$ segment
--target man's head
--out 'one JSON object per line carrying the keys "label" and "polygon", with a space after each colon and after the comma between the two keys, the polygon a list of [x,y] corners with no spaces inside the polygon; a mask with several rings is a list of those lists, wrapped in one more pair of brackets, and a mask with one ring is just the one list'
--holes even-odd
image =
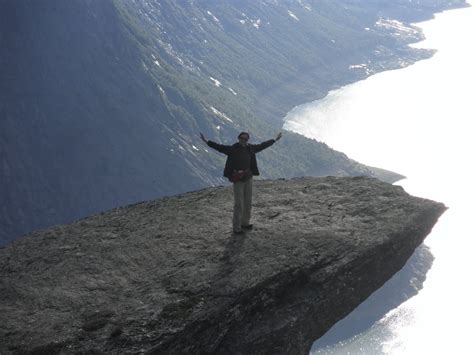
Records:
{"label": "man's head", "polygon": [[250,138],[249,133],[245,132],[241,132],[238,136],[239,143],[243,145],[246,145],[249,139]]}

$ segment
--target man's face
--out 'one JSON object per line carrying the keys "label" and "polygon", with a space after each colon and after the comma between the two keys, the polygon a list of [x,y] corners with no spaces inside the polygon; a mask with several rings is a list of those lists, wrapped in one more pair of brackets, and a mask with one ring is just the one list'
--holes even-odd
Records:
{"label": "man's face", "polygon": [[248,139],[249,141],[249,136],[248,136],[244,134],[240,136],[239,137],[239,143],[243,145],[243,146],[247,145]]}

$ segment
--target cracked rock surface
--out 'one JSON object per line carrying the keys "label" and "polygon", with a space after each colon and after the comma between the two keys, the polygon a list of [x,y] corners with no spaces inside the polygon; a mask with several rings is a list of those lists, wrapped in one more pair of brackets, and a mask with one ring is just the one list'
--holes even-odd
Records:
{"label": "cracked rock surface", "polygon": [[307,354],[314,340],[321,336],[336,322],[349,313],[400,269],[427,235],[446,208],[443,204],[410,196],[399,187],[366,177],[335,177],[315,178],[306,177],[287,180],[255,180],[252,219],[255,228],[244,235],[233,235],[231,225],[233,196],[231,187],[216,187],[113,209],[75,222],[31,233],[0,249],[0,354],[45,353],[138,353]]}

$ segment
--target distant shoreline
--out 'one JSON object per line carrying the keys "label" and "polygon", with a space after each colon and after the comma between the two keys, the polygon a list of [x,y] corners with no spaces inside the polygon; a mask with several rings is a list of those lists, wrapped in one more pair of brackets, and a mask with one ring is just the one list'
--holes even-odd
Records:
{"label": "distant shoreline", "polygon": [[[392,70],[396,70],[405,68],[423,60],[432,58],[436,52],[436,49],[432,49],[412,47],[410,45],[422,42],[425,38],[423,30],[416,25],[428,21],[435,20],[435,15],[447,11],[471,7],[472,6],[468,3],[463,6],[457,5],[429,14],[425,14],[426,17],[420,18],[408,24],[419,29],[418,36],[415,40],[409,37],[405,38],[401,46],[392,48],[392,55],[386,58],[378,58],[373,55],[369,58],[371,63],[370,72],[348,72],[346,76],[340,78],[329,86],[324,89],[326,89],[322,94],[308,93],[305,95],[291,95],[292,91],[291,89],[292,83],[288,84],[288,101],[297,103],[290,108],[283,102],[276,100],[275,105],[281,105],[281,111],[286,111],[282,117],[282,123],[284,124],[284,119],[288,113],[296,107],[316,101],[324,99],[331,91],[338,90],[348,85],[365,80],[373,75]],[[392,184],[407,178],[406,176],[383,168],[370,166],[357,162],[373,172],[374,176],[381,180]],[[311,71],[304,74],[302,78],[295,80],[295,82],[305,82],[304,77],[311,77],[315,75]],[[312,71],[316,72],[317,68]]]}
{"label": "distant shoreline", "polygon": [[[417,24],[428,21],[433,20],[436,14],[446,11],[471,7],[469,3],[464,4],[450,4],[453,6],[434,12],[425,12],[412,20],[400,18],[408,24],[419,29],[418,36],[414,37],[409,36],[402,38],[398,46],[389,49],[391,51],[384,56],[378,56],[373,53],[361,53],[367,60],[367,71],[349,69],[342,72],[334,71],[331,82],[327,81],[325,86],[321,89],[321,83],[314,84],[319,78],[315,75],[319,72],[319,67],[314,67],[308,70],[302,71],[290,82],[286,82],[276,89],[274,94],[267,98],[267,105],[263,104],[261,108],[256,108],[259,116],[264,117],[270,120],[274,120],[276,112],[283,124],[283,118],[294,108],[300,105],[323,99],[330,91],[339,89],[350,84],[367,79],[371,76],[385,71],[401,69],[412,65],[421,60],[428,59],[432,57],[437,51],[433,49],[429,49],[412,47],[410,45],[421,42],[425,39],[424,34],[421,28],[417,27]],[[260,99],[258,103],[263,103]],[[267,109],[271,106],[272,109]]]}

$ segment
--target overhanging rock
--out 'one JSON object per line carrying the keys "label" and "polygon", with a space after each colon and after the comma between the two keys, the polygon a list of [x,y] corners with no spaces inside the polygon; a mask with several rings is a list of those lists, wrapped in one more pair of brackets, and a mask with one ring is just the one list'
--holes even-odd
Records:
{"label": "overhanging rock", "polygon": [[311,343],[352,310],[400,269],[446,209],[442,204],[408,195],[402,188],[365,177],[337,177],[315,178],[305,178],[254,182],[253,222],[256,228],[242,236],[231,234],[232,192],[231,187],[216,187],[114,209],[70,224],[35,232],[23,237],[0,250],[0,353],[76,353],[80,352],[139,353],[305,354],[310,350]]}

